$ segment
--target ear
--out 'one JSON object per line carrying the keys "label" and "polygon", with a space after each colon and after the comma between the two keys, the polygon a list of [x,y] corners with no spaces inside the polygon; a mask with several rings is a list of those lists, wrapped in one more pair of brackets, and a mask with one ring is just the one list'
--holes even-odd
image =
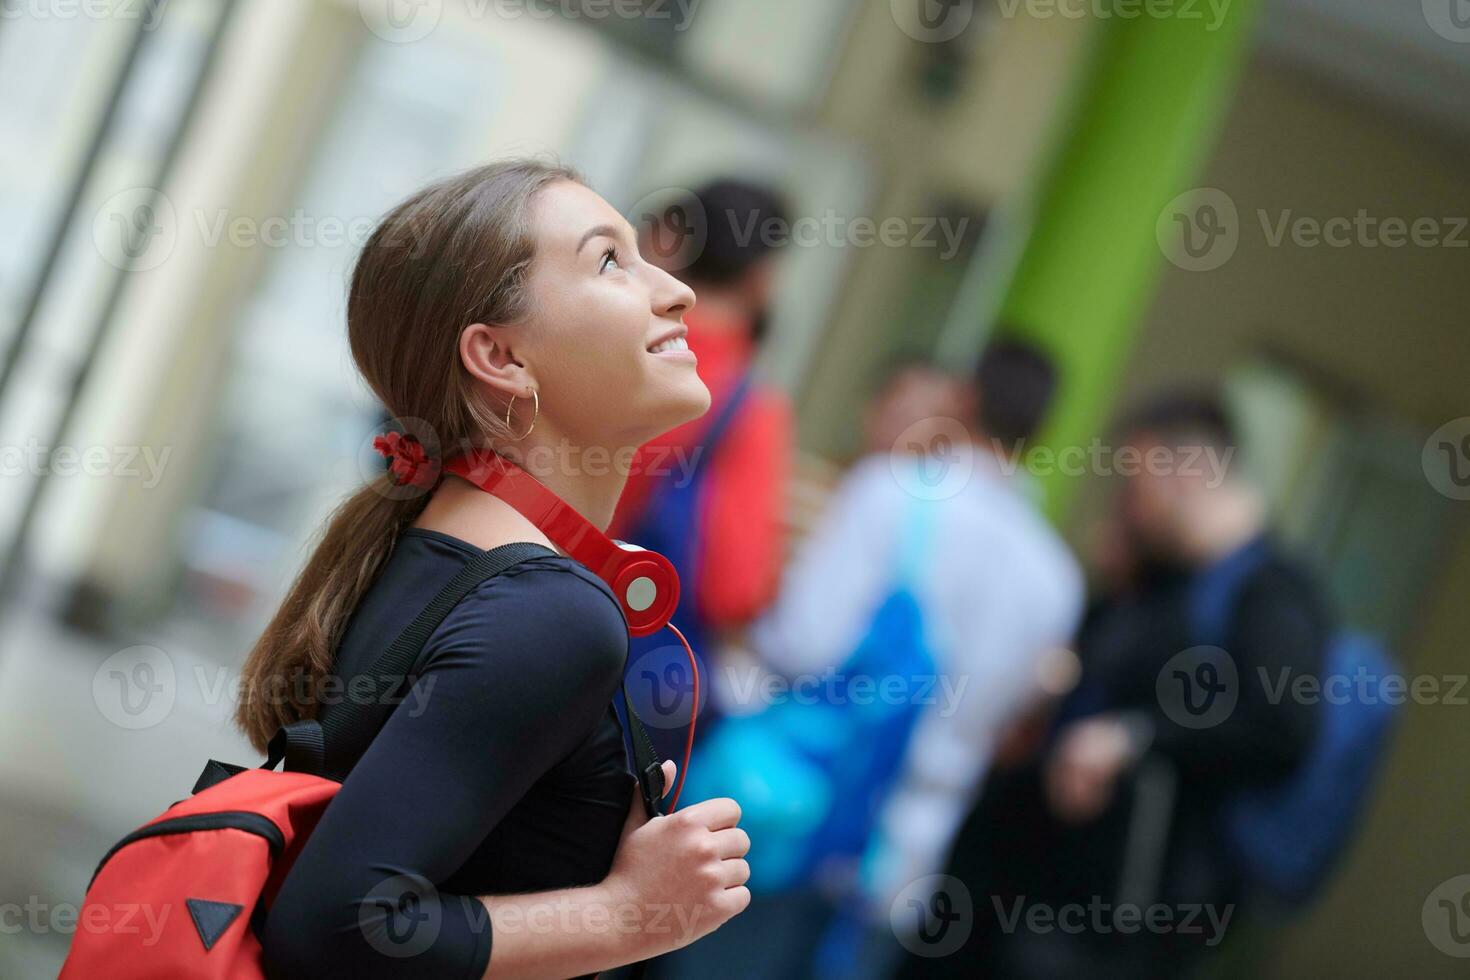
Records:
{"label": "ear", "polygon": [[527,366],[517,358],[509,343],[514,327],[494,326],[474,322],[463,329],[459,339],[459,353],[461,361],[471,376],[503,395],[508,402],[512,397],[527,397],[537,384],[533,374]]}

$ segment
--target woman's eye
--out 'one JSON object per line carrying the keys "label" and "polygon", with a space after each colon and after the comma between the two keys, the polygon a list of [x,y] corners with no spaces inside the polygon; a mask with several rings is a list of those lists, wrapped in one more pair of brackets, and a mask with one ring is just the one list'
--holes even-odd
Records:
{"label": "woman's eye", "polygon": [[610,266],[618,268],[621,268],[617,251],[615,247],[609,247],[603,254],[601,263],[599,268],[599,272],[606,272]]}

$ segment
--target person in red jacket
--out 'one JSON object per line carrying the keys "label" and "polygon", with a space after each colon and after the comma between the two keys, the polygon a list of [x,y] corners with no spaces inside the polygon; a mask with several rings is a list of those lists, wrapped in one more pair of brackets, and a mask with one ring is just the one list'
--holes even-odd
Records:
{"label": "person in red jacket", "polygon": [[[702,656],[714,656],[721,643],[737,634],[775,598],[784,554],[785,503],[792,441],[792,413],[785,394],[753,377],[752,363],[764,334],[780,241],[770,231],[786,227],[786,209],[778,193],[749,182],[723,178],[667,202],[642,231],[641,254],[691,285],[699,301],[686,317],[687,341],[699,360],[698,371],[712,393],[712,408],[706,417],[675,429],[639,449],[609,533],[671,557],[680,573],[683,592],[676,622]],[[639,711],[650,711],[671,729],[687,723],[691,706],[680,687],[670,699],[649,688]],[[646,663],[644,672],[662,676],[662,670]],[[629,674],[637,691],[639,672]]]}

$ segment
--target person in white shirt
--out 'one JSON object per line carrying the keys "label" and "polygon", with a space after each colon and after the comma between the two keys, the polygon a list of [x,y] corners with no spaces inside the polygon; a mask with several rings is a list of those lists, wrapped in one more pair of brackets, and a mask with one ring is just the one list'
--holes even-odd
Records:
{"label": "person in white shirt", "polygon": [[[778,601],[751,629],[750,645],[769,668],[789,677],[837,669],[863,637],[876,609],[893,588],[899,555],[919,547],[921,573],[914,589],[938,675],[926,690],[910,691],[922,706],[891,793],[879,816],[861,884],[876,915],[886,920],[890,903],[910,881],[938,872],[1004,728],[1038,694],[1039,670],[1048,653],[1069,644],[1085,602],[1083,577],[1074,557],[1035,506],[1019,450],[1041,423],[1054,391],[1055,374],[1044,354],[1017,342],[998,342],[986,350],[972,386],[931,367],[907,365],[878,403],[887,409],[868,430],[891,444],[857,462],[835,493],[829,508],[788,569]],[[908,541],[916,511],[922,513],[923,541]]]}

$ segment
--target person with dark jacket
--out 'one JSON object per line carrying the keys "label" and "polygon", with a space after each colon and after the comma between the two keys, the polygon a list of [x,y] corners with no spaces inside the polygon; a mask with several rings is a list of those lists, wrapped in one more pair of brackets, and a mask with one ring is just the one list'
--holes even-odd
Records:
{"label": "person with dark jacket", "polygon": [[[965,891],[972,913],[969,936],[956,952],[933,958],[920,949],[902,966],[904,976],[1107,977],[1179,977],[1206,951],[1217,946],[1252,895],[1222,831],[1222,814],[1235,794],[1288,779],[1304,760],[1318,729],[1318,706],[1293,698],[1281,679],[1319,675],[1333,626],[1316,582],[1284,553],[1268,532],[1263,498],[1233,464],[1236,442],[1225,413],[1211,400],[1170,395],[1128,419],[1114,466],[1123,476],[1117,520],[1128,557],[1128,575],[1092,604],[1078,638],[1083,670],[1079,684],[1056,708],[1044,745],[1031,761],[992,775],[957,839],[940,890]],[[1228,592],[1224,607],[1209,615],[1200,608]],[[953,908],[956,896],[935,894],[931,906]],[[1201,627],[1212,615],[1219,618],[1218,636]],[[1216,586],[1243,568],[1229,591]]]}

